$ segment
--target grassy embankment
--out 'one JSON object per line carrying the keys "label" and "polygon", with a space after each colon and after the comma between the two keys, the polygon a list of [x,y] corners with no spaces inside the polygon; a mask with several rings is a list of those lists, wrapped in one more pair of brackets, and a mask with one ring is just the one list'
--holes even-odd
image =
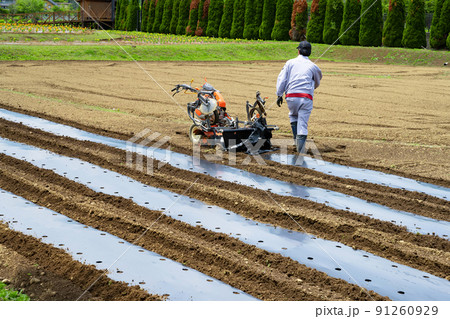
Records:
{"label": "grassy embankment", "polygon": [[[81,34],[43,34],[0,32],[0,42],[11,42],[15,44],[0,44],[0,60],[7,61],[40,60],[92,60],[129,61],[133,59],[140,61],[253,61],[286,60],[295,56],[296,42],[256,41],[205,38],[142,33],[138,32],[124,32],[112,31],[109,35],[101,31],[95,31]],[[437,51],[421,49],[386,48],[382,47],[377,48],[352,46],[332,46],[321,44],[313,44],[312,60],[317,59],[340,62],[358,62],[434,66],[441,66],[450,59],[450,51]],[[118,41],[119,45],[111,37]]]}

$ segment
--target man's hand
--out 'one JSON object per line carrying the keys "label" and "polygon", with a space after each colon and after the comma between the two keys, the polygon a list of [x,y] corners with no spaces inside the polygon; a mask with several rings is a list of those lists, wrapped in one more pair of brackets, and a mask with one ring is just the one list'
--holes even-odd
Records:
{"label": "man's hand", "polygon": [[277,101],[278,102],[276,102],[279,107],[281,107],[281,106],[283,102],[283,97],[282,96],[278,96]]}

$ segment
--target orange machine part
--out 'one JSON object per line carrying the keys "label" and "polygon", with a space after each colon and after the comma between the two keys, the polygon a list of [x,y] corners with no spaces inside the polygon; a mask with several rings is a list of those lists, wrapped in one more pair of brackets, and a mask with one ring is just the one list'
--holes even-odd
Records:
{"label": "orange machine part", "polygon": [[199,109],[195,109],[195,113],[199,116],[203,115],[202,114],[200,110]]}
{"label": "orange machine part", "polygon": [[220,92],[215,91],[214,94],[214,96],[217,101],[218,105],[222,108],[226,108],[226,103],[223,97]]}

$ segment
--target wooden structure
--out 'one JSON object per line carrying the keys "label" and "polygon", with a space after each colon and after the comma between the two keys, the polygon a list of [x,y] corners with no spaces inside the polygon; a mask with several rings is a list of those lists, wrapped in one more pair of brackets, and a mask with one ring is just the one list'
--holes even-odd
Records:
{"label": "wooden structure", "polygon": [[116,0],[76,0],[79,4],[81,8],[80,11],[80,21],[82,25],[95,23],[96,21],[105,27],[113,27],[115,18],[115,12]]}

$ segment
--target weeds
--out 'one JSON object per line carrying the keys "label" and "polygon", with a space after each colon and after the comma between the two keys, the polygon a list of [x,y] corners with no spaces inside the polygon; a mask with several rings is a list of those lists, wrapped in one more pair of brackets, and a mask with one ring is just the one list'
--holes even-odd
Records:
{"label": "weeds", "polygon": [[9,290],[6,286],[5,284],[0,282],[0,301],[28,301],[31,299],[26,295],[21,293],[21,291]]}

